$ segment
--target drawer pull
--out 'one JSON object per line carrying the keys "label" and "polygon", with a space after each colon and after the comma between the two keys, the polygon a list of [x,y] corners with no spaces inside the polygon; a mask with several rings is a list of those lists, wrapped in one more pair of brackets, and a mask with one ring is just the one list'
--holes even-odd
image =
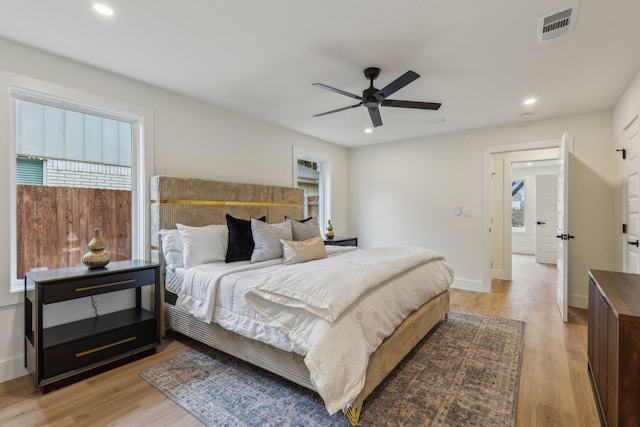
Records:
{"label": "drawer pull", "polygon": [[135,282],[135,279],[129,279],[131,280],[127,280],[121,281],[108,283],[97,285],[78,288],[75,289],[76,292],[81,292],[89,290],[97,289],[106,287]]}
{"label": "drawer pull", "polygon": [[88,350],[80,352],[77,352],[75,355],[77,358],[103,350],[109,348],[136,340],[136,336],[134,336],[122,340],[105,345]]}

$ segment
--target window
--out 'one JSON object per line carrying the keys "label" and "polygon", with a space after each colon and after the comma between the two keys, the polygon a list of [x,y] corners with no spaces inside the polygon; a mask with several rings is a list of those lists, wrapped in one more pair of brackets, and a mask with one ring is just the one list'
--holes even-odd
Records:
{"label": "window", "polygon": [[514,180],[512,183],[512,231],[525,231],[525,180]]}
{"label": "window", "polygon": [[25,157],[22,157],[18,155],[16,159],[16,183],[24,185],[43,185],[44,181],[44,159],[33,159]]}
{"label": "window", "polygon": [[320,178],[321,174],[321,164],[314,162],[298,159],[297,170],[297,187],[304,189],[304,216],[309,217],[318,216],[319,212]]}
{"label": "window", "polygon": [[317,216],[321,230],[330,218],[330,209],[329,205],[330,195],[330,164],[328,160],[320,156],[309,153],[305,153],[298,149],[294,149],[294,186],[304,190],[304,213],[305,217]]}
{"label": "window", "polygon": [[146,164],[139,139],[142,118],[111,110],[12,87],[15,118],[15,181],[12,245],[12,291],[19,290],[23,285],[24,274],[29,271],[69,267],[79,265],[96,228],[100,228],[112,261],[145,257],[141,247],[144,237],[142,214],[146,194],[141,178],[146,179]]}

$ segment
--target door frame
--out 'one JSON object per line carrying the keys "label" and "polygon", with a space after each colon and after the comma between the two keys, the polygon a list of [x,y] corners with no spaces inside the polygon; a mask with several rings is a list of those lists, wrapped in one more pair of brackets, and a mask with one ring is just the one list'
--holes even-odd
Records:
{"label": "door frame", "polygon": [[[481,292],[491,292],[492,274],[492,250],[493,252],[491,231],[492,223],[492,156],[496,154],[502,154],[551,148],[557,148],[560,144],[560,136],[556,139],[535,141],[495,146],[483,147],[482,200],[482,246],[483,250],[482,273],[482,279]],[[509,230],[509,239],[505,238],[505,245],[512,235]],[[511,265],[509,260],[508,266],[510,275]],[[508,243],[510,253],[512,244]]]}
{"label": "door frame", "polygon": [[[626,224],[628,229],[629,225],[629,217],[628,212],[629,208],[628,203],[628,185],[627,180],[629,165],[629,159],[628,155],[630,150],[628,145],[627,134],[628,131],[640,117],[640,108],[638,108],[626,125],[622,131],[622,137],[623,147],[626,151],[623,161],[621,182],[622,196],[622,207],[621,211],[622,219],[622,224]],[[628,231],[627,233],[623,233],[621,240],[622,264],[622,271],[629,272],[628,257]]]}

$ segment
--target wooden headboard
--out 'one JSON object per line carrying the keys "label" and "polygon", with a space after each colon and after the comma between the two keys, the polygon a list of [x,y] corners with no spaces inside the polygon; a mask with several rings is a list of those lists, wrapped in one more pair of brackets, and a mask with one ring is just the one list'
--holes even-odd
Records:
{"label": "wooden headboard", "polygon": [[304,211],[304,191],[298,188],[227,182],[193,178],[176,177],[159,175],[151,178],[150,188],[151,240],[151,256],[153,261],[160,262],[160,246],[159,231],[163,229],[175,229],[177,223],[194,226],[202,226],[210,224],[226,224],[226,214],[243,219],[258,218],[264,215],[269,223],[284,221],[285,216],[297,219],[302,218]]}

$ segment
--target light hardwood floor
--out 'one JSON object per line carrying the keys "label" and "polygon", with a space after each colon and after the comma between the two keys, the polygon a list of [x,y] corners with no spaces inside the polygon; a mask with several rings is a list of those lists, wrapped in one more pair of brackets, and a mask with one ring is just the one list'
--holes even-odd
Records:
{"label": "light hardwood floor", "polygon": [[[587,373],[586,347],[587,343],[586,310],[572,309],[568,324],[561,322],[555,302],[555,266],[535,264],[531,256],[513,256],[514,274],[512,281],[494,281],[492,294],[484,294],[452,289],[451,294],[451,308],[525,321],[525,343],[520,380],[516,423],[518,427],[541,426],[598,426],[599,422]],[[199,421],[176,405],[136,374],[140,369],[170,358],[184,351],[188,347],[177,340],[165,340],[155,355],[44,395],[34,390],[31,377],[26,376],[0,384],[0,426],[38,426],[149,425],[174,427],[200,425]]]}

